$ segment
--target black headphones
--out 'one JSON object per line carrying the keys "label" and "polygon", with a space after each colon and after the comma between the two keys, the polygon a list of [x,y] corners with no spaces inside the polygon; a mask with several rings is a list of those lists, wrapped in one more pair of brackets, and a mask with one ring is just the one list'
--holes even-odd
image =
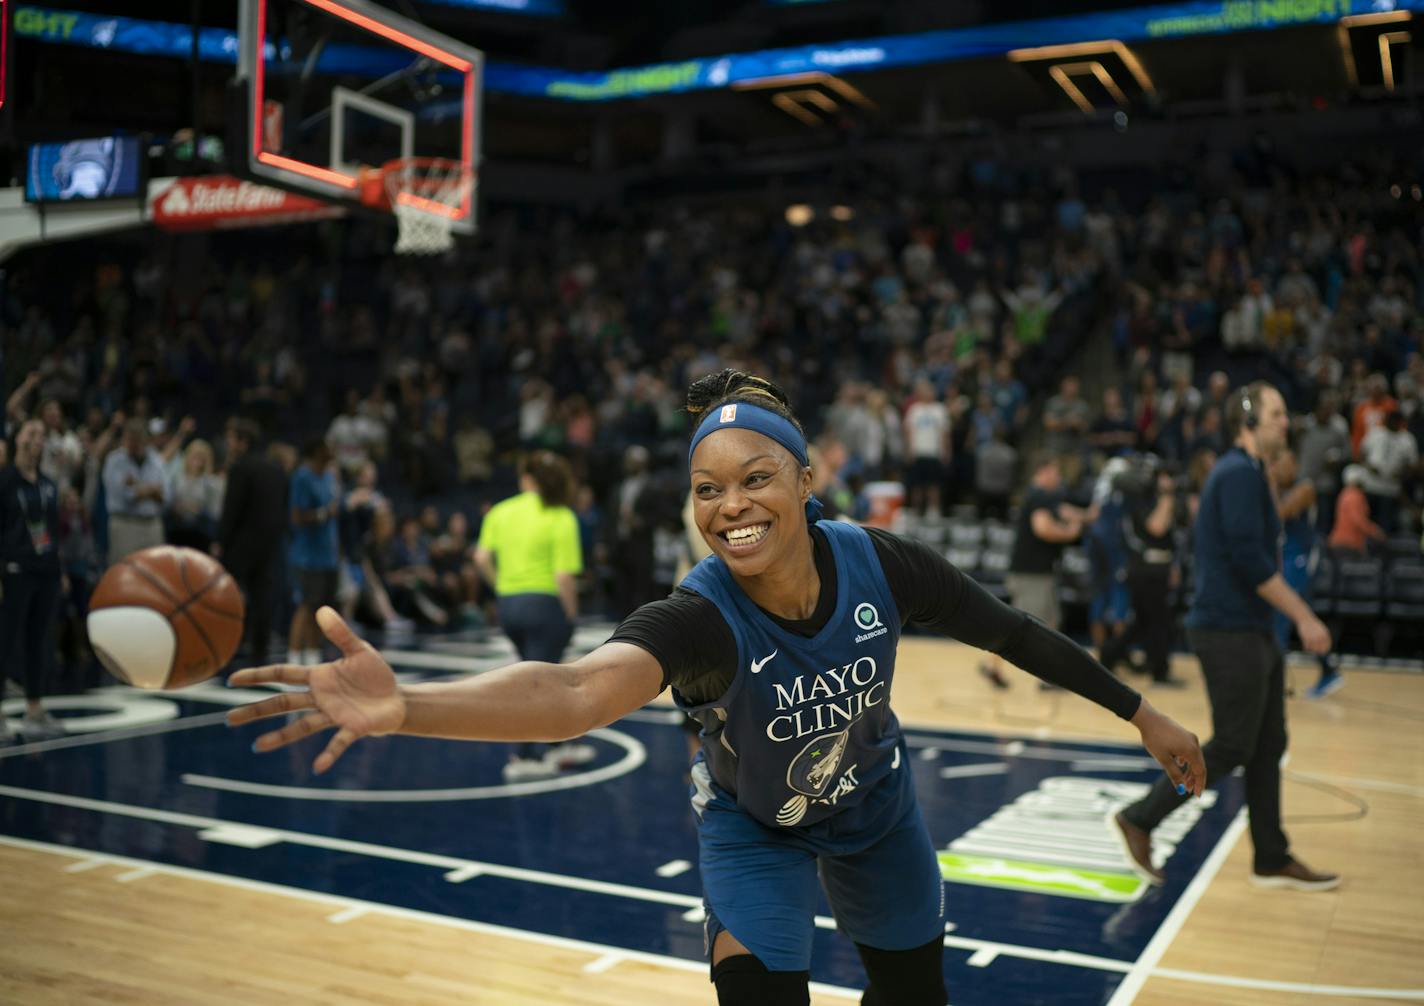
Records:
{"label": "black headphones", "polygon": [[1242,421],[1243,429],[1254,430],[1259,426],[1259,417],[1254,411],[1251,392],[1249,386],[1242,389],[1240,406],[1243,414]]}

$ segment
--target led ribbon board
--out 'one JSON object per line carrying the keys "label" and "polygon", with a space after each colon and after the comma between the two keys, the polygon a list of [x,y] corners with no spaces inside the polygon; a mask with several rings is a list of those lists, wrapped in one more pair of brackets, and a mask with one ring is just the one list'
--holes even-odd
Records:
{"label": "led ribbon board", "polygon": [[[1312,24],[1332,25],[1344,18],[1380,13],[1379,0],[1229,0],[1172,4],[1054,18],[707,57],[597,72],[562,71],[554,68],[492,62],[484,66],[484,85],[490,92],[594,102],[725,87],[750,80],[818,71],[834,74],[1000,56],[1019,48],[1073,44],[1106,39],[1135,42],[1265,30]],[[15,9],[14,28],[19,38],[181,58],[189,56],[190,30],[185,25],[112,17],[26,5]],[[353,47],[328,47],[317,63],[318,72],[350,71],[376,78],[389,71],[374,51]],[[216,62],[234,62],[238,49],[237,33],[223,29],[200,29],[199,57]],[[1395,0],[1386,4],[1391,12],[1424,11],[1424,0]],[[267,45],[282,45],[281,39],[268,39]]]}

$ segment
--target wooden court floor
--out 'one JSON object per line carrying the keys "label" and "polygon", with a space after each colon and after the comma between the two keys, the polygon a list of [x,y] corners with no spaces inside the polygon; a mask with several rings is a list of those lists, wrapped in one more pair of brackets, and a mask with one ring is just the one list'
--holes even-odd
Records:
{"label": "wooden court floor", "polygon": [[[350,917],[345,901],[106,857],[43,850],[0,837],[0,1000],[9,1004],[477,1003],[498,1006],[609,1004],[706,1004],[715,1001],[704,968],[631,955],[611,964],[584,947],[484,933],[477,925],[393,910]],[[1155,1006],[1331,1004],[1424,1001],[1424,708],[1424,674],[1349,668],[1345,690],[1319,703],[1292,698],[1287,709],[1292,742],[1282,802],[1295,852],[1312,865],[1344,873],[1343,887],[1330,893],[1265,892],[1249,887],[1250,839],[1239,837],[1222,862],[1208,864],[1143,956],[1153,960],[1134,1001]],[[958,645],[910,638],[903,641],[893,704],[906,726],[999,730],[1056,739],[1134,740],[1133,727],[1076,697],[1039,692],[1032,677],[1011,670],[1011,690],[997,693],[973,670],[978,653]],[[1153,703],[1205,737],[1210,734],[1207,701],[1194,660],[1183,656],[1175,668],[1190,688],[1147,692]],[[1353,797],[1369,805],[1362,820],[1315,823],[1291,819],[1349,815]],[[1313,680],[1313,669],[1297,664],[1290,673],[1301,692]],[[818,991],[811,1000],[820,1006],[856,1001]]]}

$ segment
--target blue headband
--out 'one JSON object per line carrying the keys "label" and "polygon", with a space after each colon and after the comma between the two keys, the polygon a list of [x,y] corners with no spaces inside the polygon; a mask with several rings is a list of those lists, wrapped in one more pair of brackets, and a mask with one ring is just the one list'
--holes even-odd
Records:
{"label": "blue headband", "polygon": [[[736,402],[723,405],[715,414],[709,414],[696,430],[688,449],[688,466],[690,470],[693,453],[702,440],[712,433],[725,429],[746,429],[762,434],[786,448],[804,468],[809,464],[805,438],[790,421],[770,410],[744,402]],[[813,523],[821,518],[823,509],[821,502],[813,494],[806,503],[807,523]]]}

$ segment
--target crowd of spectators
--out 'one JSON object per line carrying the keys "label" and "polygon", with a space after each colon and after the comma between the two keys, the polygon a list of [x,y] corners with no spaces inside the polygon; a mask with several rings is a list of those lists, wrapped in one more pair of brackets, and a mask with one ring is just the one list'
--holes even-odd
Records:
{"label": "crowd of spectators", "polygon": [[[83,589],[119,548],[160,539],[206,548],[217,536],[229,458],[222,435],[236,416],[288,476],[300,465],[297,447],[320,438],[332,453],[343,602],[369,622],[395,630],[478,621],[485,597],[467,551],[483,507],[513,490],[512,461],[519,450],[550,447],[568,456],[582,485],[576,508],[605,613],[616,617],[670,583],[680,549],[682,390],[692,378],[730,364],[770,376],[790,392],[817,445],[819,490],[848,516],[871,517],[878,483],[903,483],[914,512],[932,515],[968,504],[1002,520],[1020,484],[1022,450],[1039,445],[1071,458],[1077,482],[1091,484],[1105,458],[1150,451],[1179,473],[1202,472],[1224,447],[1220,411],[1235,387],[1259,376],[1275,382],[1298,414],[1300,471],[1317,485],[1322,533],[1335,527],[1336,500],[1365,539],[1416,529],[1422,494],[1417,444],[1424,431],[1419,188],[1394,161],[1298,175],[1261,144],[1216,168],[1109,185],[1054,162],[1016,164],[991,156],[932,167],[913,185],[868,184],[836,210],[797,227],[763,204],[649,205],[605,218],[515,208],[492,212],[477,243],[437,261],[392,257],[385,229],[356,220],[253,234],[144,237],[29,250],[7,270],[0,308],[9,428],[34,412],[45,421],[44,471],[63,489],[71,615],[83,610]],[[1117,352],[1119,375],[1067,373],[1084,340],[1107,335]]]}

